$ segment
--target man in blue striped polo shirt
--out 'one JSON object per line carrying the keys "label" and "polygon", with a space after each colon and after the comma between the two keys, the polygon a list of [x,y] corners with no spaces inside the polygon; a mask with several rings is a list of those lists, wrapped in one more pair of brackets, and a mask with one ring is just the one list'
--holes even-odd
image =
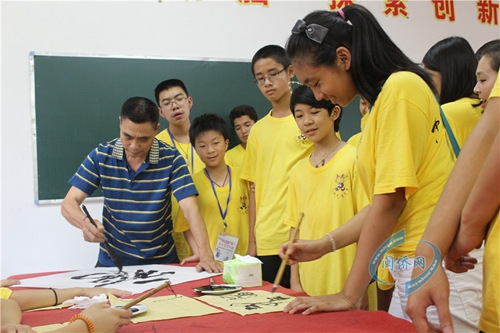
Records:
{"label": "man in blue striped polo shirt", "polygon": [[[215,261],[211,250],[205,225],[199,212],[196,196],[197,192],[184,159],[175,148],[171,147],[156,139],[160,125],[158,109],[150,99],[139,97],[134,97],[127,100],[123,105],[119,119],[121,137],[102,143],[88,155],[69,182],[72,186],[63,201],[61,209],[64,217],[73,225],[83,231],[84,239],[89,242],[108,242],[118,255],[124,265],[176,263],[178,259],[172,236],[173,227],[171,217],[171,193],[178,200],[180,207],[189,223],[190,230],[197,244],[197,249],[193,249],[199,256],[200,260],[197,266],[198,271],[203,269],[209,272],[221,272],[221,267]],[[104,198],[103,222],[96,220],[97,229],[79,208],[85,198],[93,193],[99,186],[102,190]],[[114,265],[104,246],[100,246],[97,266],[110,266]]]}

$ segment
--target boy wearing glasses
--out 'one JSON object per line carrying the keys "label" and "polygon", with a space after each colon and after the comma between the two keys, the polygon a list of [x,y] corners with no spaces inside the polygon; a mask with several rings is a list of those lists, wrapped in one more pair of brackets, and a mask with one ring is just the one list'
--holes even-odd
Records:
{"label": "boy wearing glasses", "polygon": [[[177,149],[186,162],[191,176],[204,168],[204,164],[197,154],[189,139],[190,118],[190,113],[193,103],[193,99],[189,95],[185,84],[180,79],[168,79],[158,84],[154,90],[156,101],[158,106],[159,114],[168,121],[168,127],[157,135],[156,138],[164,142]],[[172,232],[180,262],[181,261],[193,254],[182,233]],[[172,195],[172,220],[175,226],[177,221],[179,209],[179,205],[176,199]]]}
{"label": "boy wearing glasses", "polygon": [[[282,241],[288,241],[290,228],[283,223],[286,207],[286,201],[290,170],[295,163],[310,154],[313,148],[312,143],[302,135],[290,110],[290,101],[292,90],[290,81],[294,75],[284,49],[277,45],[267,45],[257,51],[252,60],[252,72],[255,78],[255,82],[262,94],[271,102],[272,108],[270,112],[253,126],[247,142],[247,146],[241,172],[241,178],[246,180],[252,184],[254,190],[250,192],[250,229],[249,254],[256,255],[263,263],[262,271],[263,275],[263,280],[273,282],[281,262],[279,255],[279,247]],[[280,285],[290,288],[290,270],[288,265]]]}

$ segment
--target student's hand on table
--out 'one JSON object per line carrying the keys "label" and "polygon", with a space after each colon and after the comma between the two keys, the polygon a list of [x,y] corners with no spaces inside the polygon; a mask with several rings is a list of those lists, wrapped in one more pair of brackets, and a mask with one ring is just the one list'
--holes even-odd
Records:
{"label": "student's hand on table", "polygon": [[20,284],[20,280],[14,279],[2,279],[0,283],[0,287],[10,287],[8,286],[16,285]]}
{"label": "student's hand on table", "polygon": [[196,266],[197,271],[200,272],[204,270],[210,273],[222,273],[223,269],[221,265],[215,261],[216,260],[212,257],[210,258],[201,258],[199,262]]}
{"label": "student's hand on table", "polygon": [[[411,318],[417,332],[442,332],[444,333],[453,332],[453,325],[449,309],[449,283],[443,267],[440,264],[437,270],[432,277],[419,288],[411,293],[409,296],[405,311]],[[427,320],[426,314],[427,306],[435,305],[437,309],[440,323],[440,328],[436,327]],[[411,277],[415,278],[416,276]]]}
{"label": "student's hand on table", "polygon": [[129,291],[112,288],[107,288],[96,287],[92,288],[84,288],[85,293],[85,297],[86,296],[90,298],[97,296],[101,294],[111,294],[120,298],[125,297],[132,295],[133,294]]}
{"label": "student's hand on table", "polygon": [[299,262],[311,261],[319,258],[328,253],[328,249],[331,249],[331,245],[329,241],[325,242],[326,237],[316,240],[299,240],[294,243],[288,242],[281,245],[279,251],[279,256],[283,259],[287,253],[289,255],[288,264],[291,265],[295,264]]}
{"label": "student's hand on table", "polygon": [[110,332],[116,332],[120,328],[125,325],[129,324],[131,322],[130,318],[132,317],[132,311],[128,309],[111,308],[109,304],[104,304],[100,303],[91,306],[80,313],[86,316],[93,322],[95,328],[95,332],[101,332],[105,333]]}
{"label": "student's hand on table", "polygon": [[19,324],[7,324],[6,326],[2,325],[1,329],[1,333],[36,333],[30,326]]}
{"label": "student's hand on table", "polygon": [[86,218],[86,222],[82,229],[84,240],[88,242],[96,242],[100,243],[105,241],[106,240],[104,234],[104,228],[101,222],[95,219],[93,220],[96,224],[96,226],[92,225],[92,223],[87,219]]}
{"label": "student's hand on table", "polygon": [[199,262],[200,260],[199,256],[196,254],[193,255],[182,260],[181,265],[182,265],[194,262]]}
{"label": "student's hand on table", "polygon": [[298,297],[285,306],[283,311],[291,314],[300,313],[304,315],[311,314],[317,312],[342,311],[354,309],[352,303],[348,300],[345,297],[342,293],[337,293],[323,296],[307,297]]}

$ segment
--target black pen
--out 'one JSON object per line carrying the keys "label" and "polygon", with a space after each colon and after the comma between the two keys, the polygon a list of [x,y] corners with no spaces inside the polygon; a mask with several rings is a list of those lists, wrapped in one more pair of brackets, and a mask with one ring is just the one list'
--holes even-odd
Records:
{"label": "black pen", "polygon": [[[119,274],[122,270],[123,266],[120,259],[116,253],[111,247],[105,239],[104,244],[109,255],[114,263],[119,269]],[[97,226],[95,222],[88,211],[85,205],[82,204],[82,208],[85,214],[92,224],[97,228]]]}

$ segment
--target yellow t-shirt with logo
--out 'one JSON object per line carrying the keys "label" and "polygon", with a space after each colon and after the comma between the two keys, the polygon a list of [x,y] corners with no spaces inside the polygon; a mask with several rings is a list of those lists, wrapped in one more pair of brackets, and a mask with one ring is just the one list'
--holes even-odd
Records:
{"label": "yellow t-shirt with logo", "polygon": [[478,121],[483,111],[482,107],[478,105],[480,103],[479,99],[467,98],[461,98],[459,100],[444,104],[441,106],[459,146],[462,147],[466,139]]}
{"label": "yellow t-shirt with logo", "polygon": [[[188,169],[191,175],[203,169],[205,166],[190,143],[181,143],[171,138],[166,128],[156,136],[157,139],[162,141],[173,147],[175,147],[184,158],[188,167]],[[179,212],[179,204],[176,198],[172,194],[172,208],[171,213],[174,230],[172,234],[175,244],[177,253],[180,261],[187,257],[191,256],[192,252],[182,232],[177,232],[178,228],[176,228]]]}
{"label": "yellow t-shirt with logo", "polygon": [[[368,204],[368,200],[360,181],[355,163],[356,147],[346,144],[334,157],[323,166],[316,168],[311,165],[308,156],[300,161],[292,168],[288,190],[288,202],[285,217],[285,224],[291,227],[297,227],[299,213],[305,213],[299,230],[301,239],[319,239],[342,225]],[[302,288],[309,296],[317,296],[336,293],[342,290],[351,268],[356,252],[356,244],[352,244],[332,253],[329,253],[314,261],[299,263],[299,274]]]}
{"label": "yellow t-shirt with logo", "polygon": [[[212,251],[215,249],[219,235],[223,230],[223,223],[219,207],[219,203],[223,213],[227,209],[226,222],[228,227],[225,231],[228,235],[237,236],[239,240],[237,246],[235,253],[242,255],[246,255],[248,249],[249,239],[249,227],[248,204],[249,187],[247,182],[240,179],[238,169],[231,168],[231,189],[228,206],[226,205],[230,187],[229,182],[223,187],[214,186],[217,194],[217,199],[214,193],[210,182],[203,169],[193,176],[193,181],[199,193],[198,198],[199,209],[205,223],[207,230],[210,244]],[[179,227],[189,227],[183,214],[180,212],[178,220]]]}
{"label": "yellow t-shirt with logo", "polygon": [[[500,274],[500,215],[499,213],[490,225],[485,244],[483,260],[483,304],[479,324],[479,328],[485,332],[500,332],[500,309],[499,300],[500,290],[498,281]],[[500,72],[495,84],[490,94],[489,98],[500,98]]]}
{"label": "yellow t-shirt with logo", "polygon": [[[453,166],[454,156],[449,144],[446,130],[442,125],[439,106],[433,92],[417,74],[402,71],[392,74],[387,80],[371,110],[358,145],[357,162],[361,180],[371,203],[373,203],[374,195],[393,193],[399,188],[405,188],[406,205],[394,227],[393,234],[401,230],[405,230],[406,241],[385,254],[394,258],[413,257],[417,244],[423,233]],[[393,282],[387,269],[383,269],[380,264],[377,276],[384,281]],[[379,284],[380,288],[387,289],[387,285]]]}
{"label": "yellow t-shirt with logo", "polygon": [[260,256],[277,255],[279,251],[279,246],[289,239],[289,227],[282,223],[287,203],[287,195],[290,171],[295,163],[308,155],[312,152],[313,146],[311,142],[302,135],[292,114],[282,118],[271,117],[271,112],[260,120],[252,127],[247,143],[247,147],[241,171],[241,178],[255,183],[256,213],[255,234],[257,246],[257,254]]}

